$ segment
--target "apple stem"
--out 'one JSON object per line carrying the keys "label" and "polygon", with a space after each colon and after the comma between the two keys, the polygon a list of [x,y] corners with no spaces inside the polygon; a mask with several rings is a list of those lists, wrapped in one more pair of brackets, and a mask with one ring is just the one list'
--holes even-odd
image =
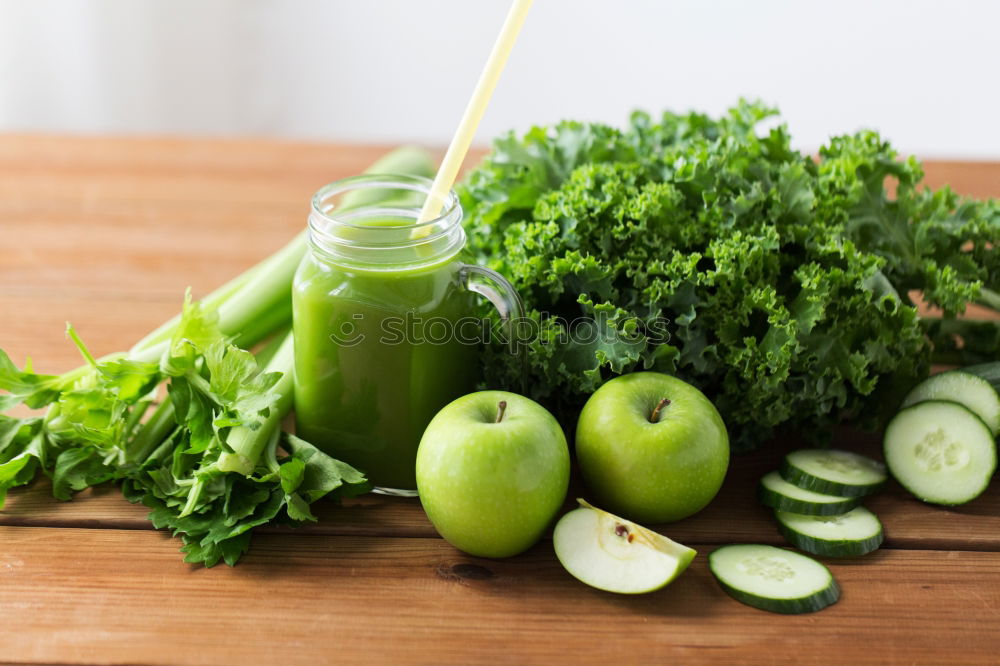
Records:
{"label": "apple stem", "polygon": [[671,404],[671,401],[667,398],[662,398],[653,410],[651,415],[649,418],[649,423],[657,423],[659,418],[660,413],[663,408]]}
{"label": "apple stem", "polygon": [[494,423],[500,423],[503,418],[507,405],[507,401],[500,401],[498,404],[498,409],[496,418]]}

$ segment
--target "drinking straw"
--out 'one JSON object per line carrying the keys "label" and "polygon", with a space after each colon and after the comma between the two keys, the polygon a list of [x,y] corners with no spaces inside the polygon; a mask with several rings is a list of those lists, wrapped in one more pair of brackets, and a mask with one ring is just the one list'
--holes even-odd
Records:
{"label": "drinking straw", "polygon": [[[528,12],[533,0],[514,0],[483,71],[472,94],[460,123],[443,159],[418,219],[418,223],[426,222],[438,217],[447,193],[451,190],[477,129]],[[428,234],[431,230],[426,228],[421,230],[418,237]]]}

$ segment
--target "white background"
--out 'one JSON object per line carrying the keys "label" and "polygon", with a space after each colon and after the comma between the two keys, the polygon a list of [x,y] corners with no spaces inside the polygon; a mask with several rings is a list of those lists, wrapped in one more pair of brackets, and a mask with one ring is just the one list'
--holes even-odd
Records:
{"label": "white background", "polygon": [[[437,146],[448,142],[508,8],[507,0],[0,0],[0,131],[248,135],[365,142],[414,141]],[[537,0],[477,137],[478,144],[506,129],[553,122],[565,117],[622,124],[632,108],[721,111],[741,96],[757,97],[780,107],[799,148],[812,151],[829,136],[871,126],[883,132],[902,151],[928,157],[1000,159],[1000,2],[985,0],[696,1],[644,0]]]}

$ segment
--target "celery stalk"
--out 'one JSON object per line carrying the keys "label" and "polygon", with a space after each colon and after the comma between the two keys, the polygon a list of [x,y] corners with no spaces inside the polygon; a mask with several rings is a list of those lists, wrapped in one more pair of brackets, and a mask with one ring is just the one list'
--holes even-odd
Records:
{"label": "celery stalk", "polygon": [[[272,255],[231,280],[204,297],[201,301],[206,306],[216,308],[250,281],[253,276],[271,264],[274,259]],[[173,332],[180,320],[180,314],[178,313],[145,336],[132,347],[129,353],[134,354],[158,345],[170,339]]]}
{"label": "celery stalk", "polygon": [[219,470],[225,472],[234,472],[247,476],[253,473],[261,455],[268,443],[278,431],[282,420],[290,412],[293,402],[293,336],[289,331],[274,356],[265,367],[265,372],[281,372],[282,376],[271,390],[281,397],[259,428],[252,430],[244,426],[235,427],[230,431],[227,442],[233,451],[221,453],[216,465]]}
{"label": "celery stalk", "polygon": [[[138,341],[130,351],[94,359],[75,335],[70,334],[87,363],[61,375],[38,375],[29,367],[18,369],[0,349],[0,392],[0,412],[20,404],[48,410],[44,417],[15,418],[0,413],[0,441],[7,442],[0,450],[0,507],[6,489],[30,482],[38,468],[53,478],[54,488],[61,483],[66,493],[113,478],[128,478],[174,435],[185,440],[193,436],[186,426],[193,416],[176,414],[169,400],[147,415],[154,389],[168,378],[169,370],[162,366],[182,319],[175,316]],[[291,324],[291,283],[308,244],[304,231],[279,251],[205,297],[199,306],[205,314],[204,331],[212,328],[244,350]],[[279,397],[264,429],[275,433],[283,415],[291,409],[292,395],[291,335],[268,366],[283,373],[274,390]],[[412,147],[395,150],[373,164],[367,172],[432,175],[434,166],[426,152]],[[232,436],[237,450],[226,454],[223,465],[250,475],[269,441],[235,427]],[[185,370],[189,384],[202,393],[205,388],[197,367]],[[209,417],[213,408],[204,400],[193,407]],[[194,437],[204,444],[207,435],[203,427]]]}
{"label": "celery stalk", "polygon": [[[291,321],[291,286],[294,274],[306,250],[306,235],[303,231],[281,250],[207,297],[202,303],[218,310],[220,330],[244,348],[250,347]],[[180,319],[178,315],[162,325],[130,349],[129,358],[139,361],[155,361],[160,358]]]}
{"label": "celery stalk", "polygon": [[[115,478],[128,498],[151,506],[154,525],[169,528],[184,538],[187,560],[212,565],[221,558],[232,565],[245,550],[251,527],[275,519],[275,512],[287,504],[291,521],[313,520],[307,504],[336,487],[338,492],[363,492],[366,480],[356,470],[329,458],[304,441],[292,439],[292,448],[279,461],[275,453],[282,418],[293,408],[292,335],[286,334],[265,369],[282,375],[261,378],[241,351],[291,325],[291,288],[295,272],[307,248],[306,234],[302,232],[281,250],[208,295],[188,316],[202,318],[199,324],[183,324],[181,315],[170,319],[136,343],[130,351],[94,359],[71,330],[71,336],[87,363],[59,376],[35,374],[30,366],[20,371],[0,349],[0,391],[0,412],[20,404],[49,409],[43,418],[0,416],[0,508],[7,489],[29,483],[39,469],[53,479],[53,494],[67,500],[74,491]],[[434,170],[428,155],[417,148],[402,148],[378,160],[368,171],[430,176]],[[218,419],[242,419],[257,395],[267,405],[238,424],[254,422],[254,428],[232,425],[224,442],[218,442]],[[155,389],[169,380],[172,396],[147,414]],[[210,359],[219,368],[221,394],[215,394],[207,379]],[[170,348],[181,324],[188,347]],[[220,353],[210,336],[213,331],[230,357],[205,356]],[[327,466],[324,473],[302,476],[303,467]],[[304,495],[295,494],[302,483]]]}
{"label": "celery stalk", "polygon": [[[201,301],[205,306],[218,308],[220,329],[242,347],[249,348],[291,321],[290,290],[295,271],[306,250],[308,234],[303,231],[283,248],[208,295]],[[403,146],[390,152],[372,164],[364,173],[391,173],[430,177],[434,175],[434,166],[425,150],[415,146]],[[160,326],[134,345],[128,354],[134,360],[156,361],[161,356],[180,319],[179,314]],[[342,205],[353,206],[370,204],[385,194],[377,190],[360,190],[347,194]]]}

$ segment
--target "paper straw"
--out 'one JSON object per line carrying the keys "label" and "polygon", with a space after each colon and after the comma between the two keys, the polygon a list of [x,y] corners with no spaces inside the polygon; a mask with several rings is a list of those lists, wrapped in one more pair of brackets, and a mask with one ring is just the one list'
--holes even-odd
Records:
{"label": "paper straw", "polygon": [[[529,10],[533,0],[514,0],[459,125],[440,166],[418,219],[419,224],[439,217],[444,200],[454,183],[467,152]],[[431,230],[425,229],[421,235],[425,235]]]}

